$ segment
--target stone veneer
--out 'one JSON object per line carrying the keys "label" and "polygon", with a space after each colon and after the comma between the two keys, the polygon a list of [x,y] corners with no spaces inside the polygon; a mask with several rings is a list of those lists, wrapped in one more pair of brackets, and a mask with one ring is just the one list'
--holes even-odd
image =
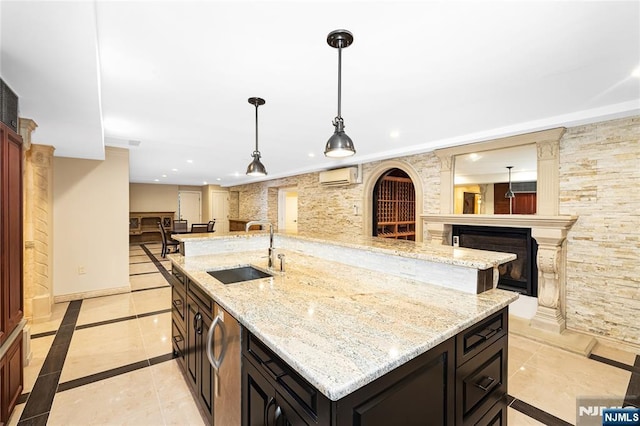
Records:
{"label": "stone veneer", "polygon": [[[566,322],[568,328],[617,339],[640,345],[640,330],[637,319],[640,308],[640,215],[640,193],[634,190],[640,181],[640,117],[631,117],[567,129],[560,142],[560,202],[558,214],[580,216],[567,238],[567,290]],[[233,187],[229,191],[238,191],[238,217],[245,219],[267,218],[277,224],[277,197],[269,196],[269,191],[277,193],[277,188],[298,187],[298,226],[300,231],[362,236],[371,220],[366,214],[354,214],[354,203],[363,213],[365,204],[371,202],[371,194],[365,194],[366,184],[380,176],[372,176],[372,170],[378,171],[385,161],[363,164],[364,184],[356,184],[343,187],[323,187],[318,182],[318,172]],[[393,163],[403,162],[406,169],[416,172],[422,180],[413,183],[423,191],[422,214],[443,214],[440,208],[440,161],[432,151],[394,159]]]}
{"label": "stone veneer", "polygon": [[640,345],[640,243],[640,123],[640,116],[581,126],[567,129],[560,143],[560,214],[573,214],[580,217],[569,233],[567,240],[567,310],[566,315],[567,327]]}

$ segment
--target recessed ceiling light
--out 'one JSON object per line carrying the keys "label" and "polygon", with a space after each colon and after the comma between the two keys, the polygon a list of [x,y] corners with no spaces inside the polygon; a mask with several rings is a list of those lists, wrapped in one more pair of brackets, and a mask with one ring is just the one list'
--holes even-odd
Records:
{"label": "recessed ceiling light", "polygon": [[154,179],[155,182],[159,182],[159,179]]}
{"label": "recessed ceiling light", "polygon": [[312,158],[315,157],[315,153],[311,152],[309,154],[308,152],[308,157]]}
{"label": "recessed ceiling light", "polygon": [[207,185],[208,184],[207,181],[203,181],[203,185]]}
{"label": "recessed ceiling light", "polygon": [[187,161],[187,163],[191,163],[189,164],[193,163],[193,160],[189,159],[185,161]]}
{"label": "recessed ceiling light", "polygon": [[390,132],[390,137],[394,139],[398,138],[400,136],[400,132],[396,130]]}
{"label": "recessed ceiling light", "polygon": [[163,174],[162,177],[165,178],[168,176],[165,174]]}
{"label": "recessed ceiling light", "polygon": [[632,75],[633,77],[640,78],[640,65],[633,70]]}
{"label": "recessed ceiling light", "polygon": [[216,177],[216,181],[221,181],[222,179],[218,177],[217,179]]}
{"label": "recessed ceiling light", "polygon": [[239,172],[235,172],[233,175],[236,177],[239,177],[240,175],[240,173]]}
{"label": "recessed ceiling light", "polygon": [[178,172],[178,169],[177,168],[173,168],[172,171],[174,172]]}

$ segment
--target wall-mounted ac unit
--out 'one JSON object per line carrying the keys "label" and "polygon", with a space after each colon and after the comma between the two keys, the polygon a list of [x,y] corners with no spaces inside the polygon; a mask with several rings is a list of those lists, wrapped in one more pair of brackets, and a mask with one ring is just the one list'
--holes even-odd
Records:
{"label": "wall-mounted ac unit", "polygon": [[357,183],[358,167],[347,167],[345,168],[337,169],[325,171],[320,172],[319,177],[319,181],[321,185],[330,186],[334,186],[347,185]]}

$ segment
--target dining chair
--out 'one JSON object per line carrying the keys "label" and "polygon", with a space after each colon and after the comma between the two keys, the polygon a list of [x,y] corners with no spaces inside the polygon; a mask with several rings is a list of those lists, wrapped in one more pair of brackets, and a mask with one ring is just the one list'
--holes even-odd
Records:
{"label": "dining chair", "polygon": [[191,227],[191,233],[204,233],[208,232],[208,225],[206,224],[192,224]]}
{"label": "dining chair", "polygon": [[216,220],[215,219],[210,221],[207,224],[207,232],[215,232],[214,228]]}
{"label": "dining chair", "polygon": [[184,233],[188,232],[188,224],[187,220],[174,220],[173,223],[173,232],[178,233]]}
{"label": "dining chair", "polygon": [[169,253],[169,247],[175,247],[174,252],[178,252],[180,243],[177,241],[167,237],[167,233],[164,227],[161,222],[158,222],[159,229],[160,229],[162,245],[161,254],[161,258],[165,258],[167,253]]}

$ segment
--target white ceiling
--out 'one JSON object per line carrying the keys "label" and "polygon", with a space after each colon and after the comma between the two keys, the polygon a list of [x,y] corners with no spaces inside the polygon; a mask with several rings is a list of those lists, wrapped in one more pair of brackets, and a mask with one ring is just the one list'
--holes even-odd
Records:
{"label": "white ceiling", "polygon": [[[411,1],[280,1],[0,1],[0,75],[20,97],[20,114],[39,123],[33,142],[53,145],[57,156],[104,159],[104,145],[130,146],[130,181],[193,185],[212,184],[231,185],[261,180],[244,176],[255,141],[255,108],[246,100],[254,95],[267,100],[259,110],[260,151],[270,178],[364,162],[553,127],[585,123],[640,113],[640,79],[631,75],[640,68],[640,2],[636,1],[509,1]],[[354,44],[343,51],[343,76],[342,111],[348,135],[353,139],[358,154],[346,160],[329,160],[323,156],[324,145],[333,132],[332,120],[337,110],[337,51],[326,44],[327,33],[342,27],[354,33]]]}

